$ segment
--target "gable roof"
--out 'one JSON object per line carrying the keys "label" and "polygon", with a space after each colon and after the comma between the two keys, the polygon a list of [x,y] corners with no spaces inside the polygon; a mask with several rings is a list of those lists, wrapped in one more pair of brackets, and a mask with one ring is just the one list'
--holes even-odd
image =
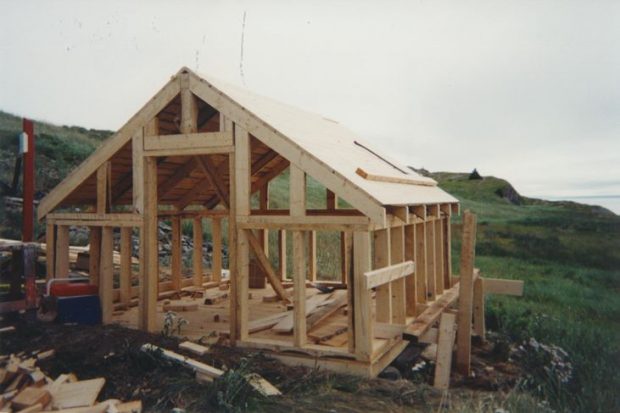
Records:
{"label": "gable roof", "polygon": [[180,74],[189,74],[189,87],[192,93],[213,107],[321,183],[375,221],[384,221],[385,215],[384,206],[454,203],[459,201],[436,186],[433,180],[424,177],[373,149],[350,130],[336,122],[317,114],[301,110],[259,95],[209,76],[201,76],[183,67],[145,106],[43,199],[38,210],[39,220],[55,208],[90,177],[105,162],[131,141],[131,137],[151,119],[164,109],[180,91]]}

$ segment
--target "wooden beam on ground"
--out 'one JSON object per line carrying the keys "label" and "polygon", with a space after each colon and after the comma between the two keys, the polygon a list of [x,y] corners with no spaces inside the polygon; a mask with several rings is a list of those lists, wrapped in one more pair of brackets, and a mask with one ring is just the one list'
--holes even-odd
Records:
{"label": "wooden beam on ground", "polygon": [[182,255],[181,235],[181,221],[180,217],[176,216],[171,218],[171,278],[173,290],[179,291],[181,288]]}
{"label": "wooden beam on ground", "polygon": [[120,296],[120,302],[129,306],[131,299],[131,286],[132,264],[132,228],[128,227],[121,228],[120,249],[121,260],[119,280]]}
{"label": "wooden beam on ground", "polygon": [[[390,266],[391,259],[390,256],[390,229],[387,228],[374,231],[374,269],[381,269]],[[392,315],[391,283],[378,285],[376,289],[376,322],[391,323]]]}
{"label": "wooden beam on ground", "polygon": [[198,217],[193,220],[193,275],[194,285],[201,288],[203,281],[203,237],[202,218]]}
{"label": "wooden beam on ground", "polygon": [[268,280],[277,295],[285,302],[290,302],[290,299],[279,278],[260,246],[260,242],[253,233],[252,230],[243,230],[246,234],[247,238],[256,258],[263,269],[264,270]]}
{"label": "wooden beam on ground", "polygon": [[222,227],[221,218],[215,216],[212,220],[212,240],[213,244],[212,265],[212,280],[215,282],[220,282],[222,273]]}
{"label": "wooden beam on ground", "polygon": [[113,289],[113,279],[114,275],[113,268],[113,227],[103,227],[102,230],[101,253],[101,262],[100,266],[101,270],[101,274],[99,282],[99,292],[102,314],[102,323],[107,324],[112,321],[113,303],[112,291]]}
{"label": "wooden beam on ground", "polygon": [[56,251],[56,255],[55,259],[56,265],[56,269],[55,274],[56,278],[64,278],[68,277],[69,273],[69,227],[65,225],[58,225],[57,228]]}
{"label": "wooden beam on ground", "polygon": [[153,333],[157,330],[156,312],[158,289],[159,267],[158,234],[157,195],[157,168],[156,159],[151,157],[144,157],[144,180],[143,187],[144,221],[140,233],[141,243],[140,260],[141,264],[140,285],[141,292],[138,313],[138,322],[139,328]]}
{"label": "wooden beam on ground", "polygon": [[373,337],[372,305],[370,292],[364,288],[364,273],[371,269],[371,253],[370,236],[369,232],[359,232],[355,231],[353,235],[353,249],[354,259],[353,264],[354,274],[353,278],[354,300],[354,320],[355,350],[356,358],[361,361],[369,361],[373,352]]}
{"label": "wooden beam on ground", "polygon": [[456,315],[451,313],[442,313],[440,321],[438,339],[436,365],[435,364],[434,387],[443,390],[447,390],[449,387],[451,366],[452,362],[452,355],[454,344]]}
{"label": "wooden beam on ground", "polygon": [[471,339],[473,300],[473,288],[476,230],[476,216],[468,210],[463,213],[463,236],[460,266],[460,271],[459,314],[457,336],[457,352],[456,363],[458,372],[468,377],[470,373],[471,355]]}
{"label": "wooden beam on ground", "polygon": [[89,227],[89,280],[90,284],[95,285],[99,285],[100,265],[101,241],[101,235],[102,227]]}

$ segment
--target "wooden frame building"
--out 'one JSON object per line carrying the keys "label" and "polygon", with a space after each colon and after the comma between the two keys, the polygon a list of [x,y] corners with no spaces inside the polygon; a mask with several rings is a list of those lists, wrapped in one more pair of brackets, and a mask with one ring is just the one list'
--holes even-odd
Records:
{"label": "wooden frame building", "polygon": [[[436,186],[435,182],[380,154],[339,123],[286,105],[183,68],[117,132],[41,201],[37,217],[47,222],[48,277],[64,277],[68,275],[69,225],[90,227],[90,281],[99,285],[104,322],[111,322],[114,302],[126,303],[138,296],[138,327],[150,331],[157,330],[156,313],[158,294],[166,290],[177,291],[190,285],[201,287],[222,283],[222,229],[227,228],[230,293],[229,324],[231,342],[240,347],[263,349],[287,362],[315,365],[374,377],[404,349],[403,331],[416,325],[422,312],[452,293],[450,216],[458,211],[457,200]],[[323,231],[340,233],[341,279],[334,286],[346,289],[346,345],[337,348],[308,341],[307,282],[316,282],[316,233]],[[251,326],[253,321],[248,299],[251,262],[257,262],[281,302],[292,302],[293,340],[256,337]],[[181,220],[192,220],[194,227],[194,276],[188,280],[181,277]],[[170,220],[172,231],[170,280],[160,282],[158,235],[158,221]],[[288,168],[290,178],[289,209],[269,208],[269,182]],[[206,279],[201,265],[202,221],[211,220],[214,246],[212,275]],[[309,209],[306,200],[307,177],[311,177],[326,188],[325,209]],[[133,287],[129,281],[132,268],[132,234],[139,234],[139,284]],[[120,231],[120,276],[116,289],[113,283],[114,231]],[[268,232],[277,232],[280,243],[277,251],[266,252]],[[292,290],[286,288],[286,255],[292,256]],[[275,268],[268,256],[278,254],[281,268]],[[286,236],[292,238],[292,251],[287,251]],[[340,209],[338,200],[344,200],[349,207]],[[259,202],[250,202],[256,193]]]}

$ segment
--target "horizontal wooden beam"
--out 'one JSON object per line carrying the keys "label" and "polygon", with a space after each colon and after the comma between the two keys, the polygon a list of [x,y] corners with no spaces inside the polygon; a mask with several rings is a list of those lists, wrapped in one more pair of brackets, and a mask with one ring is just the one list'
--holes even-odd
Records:
{"label": "horizontal wooden beam", "polygon": [[[306,215],[323,216],[354,216],[363,217],[364,215],[360,212],[356,210],[352,209],[335,209],[331,210],[327,209],[306,209]],[[255,209],[251,211],[251,215],[258,216],[264,215],[265,216],[285,216],[290,215],[290,209],[265,209],[261,210]]]}
{"label": "horizontal wooden beam", "polygon": [[407,261],[400,263],[363,273],[364,275],[365,289],[369,290],[407,276],[414,273],[415,269],[415,263],[412,261]]}
{"label": "horizontal wooden beam", "polygon": [[183,134],[148,136],[144,138],[144,148],[145,152],[156,150],[177,149],[181,148],[188,149],[206,149],[231,146],[233,145],[233,138],[231,130],[223,132],[211,132]]}
{"label": "horizontal wooden beam", "polygon": [[107,214],[87,213],[51,213],[47,215],[47,221],[60,225],[91,226],[103,226],[122,227],[124,226],[137,227],[142,225],[142,220],[140,214],[126,213],[111,213]]}
{"label": "horizontal wooden beam", "polygon": [[334,217],[330,216],[305,216],[301,217],[281,216],[241,216],[237,218],[239,227],[249,229],[277,229],[298,230],[302,231],[309,230],[344,231],[366,231],[369,229],[370,219],[364,216],[338,216]]}

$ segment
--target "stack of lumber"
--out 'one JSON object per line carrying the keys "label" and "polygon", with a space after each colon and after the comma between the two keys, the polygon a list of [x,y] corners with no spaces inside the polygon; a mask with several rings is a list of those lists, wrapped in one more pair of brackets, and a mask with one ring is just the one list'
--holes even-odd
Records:
{"label": "stack of lumber", "polygon": [[69,413],[138,413],[142,411],[141,401],[135,401],[124,403],[118,400],[108,400],[97,403],[97,398],[105,383],[105,378],[98,378],[87,380],[78,380],[74,374],[62,374],[55,379],[48,376],[37,366],[38,362],[54,356],[54,350],[32,352],[28,354],[23,353],[6,355],[0,355],[0,413],[9,413],[16,412],[27,413],[49,411]]}

